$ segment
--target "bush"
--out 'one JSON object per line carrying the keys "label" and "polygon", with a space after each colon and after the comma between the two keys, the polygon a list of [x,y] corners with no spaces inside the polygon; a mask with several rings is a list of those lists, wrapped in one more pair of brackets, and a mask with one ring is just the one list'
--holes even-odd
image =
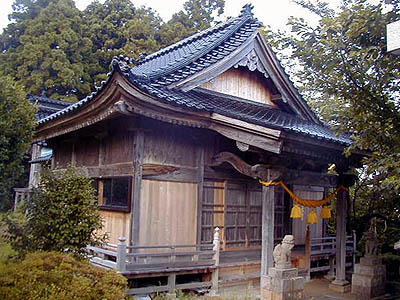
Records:
{"label": "bush", "polygon": [[89,177],[79,175],[75,169],[69,169],[63,172],[46,170],[43,174],[38,188],[34,190],[30,201],[23,205],[24,213],[14,214],[9,214],[5,220],[8,226],[6,237],[14,249],[22,253],[38,251],[52,251],[71,252],[80,255],[84,254],[84,248],[88,245],[96,245],[105,240],[105,236],[95,235],[102,229],[102,220],[98,211],[95,190]]}
{"label": "bush", "polygon": [[77,300],[98,300],[100,299],[115,300],[124,298],[124,291],[127,287],[127,280],[121,275],[112,270],[106,270],[98,267],[92,266],[86,261],[78,261],[68,254],[64,254],[53,252],[39,252],[28,254],[23,261],[10,261],[6,264],[0,264],[0,299],[7,300],[48,300],[52,299],[63,300],[68,300],[72,299]]}
{"label": "bush", "polygon": [[0,210],[6,211],[12,207],[13,193],[13,189],[16,185],[23,184],[23,177],[26,176],[27,164],[24,164],[25,157],[26,152],[29,148],[34,134],[36,117],[35,115],[36,109],[27,99],[23,86],[13,80],[11,77],[0,74],[0,176]]}

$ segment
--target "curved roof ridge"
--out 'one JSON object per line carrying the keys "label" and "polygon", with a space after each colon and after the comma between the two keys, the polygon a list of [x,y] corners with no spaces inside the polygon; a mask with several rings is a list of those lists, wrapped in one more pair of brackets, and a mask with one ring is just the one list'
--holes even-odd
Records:
{"label": "curved roof ridge", "polygon": [[207,36],[214,31],[216,31],[223,27],[229,25],[227,24],[232,23],[236,20],[240,19],[245,16],[254,17],[252,10],[255,7],[249,3],[244,5],[239,16],[235,18],[229,17],[223,22],[220,22],[215,25],[204,30],[198,32],[186,38],[176,42],[153,53],[144,57],[136,62],[136,66],[139,66],[153,59],[169,52],[186,44],[190,42],[194,42],[203,36]]}
{"label": "curved roof ridge", "polygon": [[214,31],[216,31],[228,24],[232,22],[233,20],[238,18],[228,18],[226,21],[219,23],[214,26],[198,32],[184,39],[172,44],[157,51],[136,62],[136,66],[139,66],[149,61],[174,50],[181,47],[181,46],[198,39],[203,36],[207,36]]}
{"label": "curved roof ridge", "polygon": [[[232,48],[236,48],[248,38],[253,31],[262,24],[255,18],[251,11],[252,6],[248,4],[244,6],[239,17],[234,18],[230,18],[223,22],[203,31],[197,33],[181,41],[162,49],[157,52],[146,57],[139,61],[135,67],[131,69],[131,74],[139,80],[148,81],[152,81],[173,74],[179,77],[183,77],[174,73],[180,71],[187,66],[207,55],[213,55],[213,51],[233,37],[240,33],[239,40]],[[185,78],[187,74],[183,74]]]}

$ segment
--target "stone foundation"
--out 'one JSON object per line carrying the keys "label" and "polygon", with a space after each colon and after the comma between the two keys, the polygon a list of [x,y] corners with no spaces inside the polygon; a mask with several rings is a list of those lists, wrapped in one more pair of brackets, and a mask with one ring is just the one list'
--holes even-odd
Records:
{"label": "stone foundation", "polygon": [[261,299],[266,300],[283,300],[290,299],[297,300],[304,299],[304,278],[299,276],[297,268],[290,268],[284,269],[270,268],[267,276],[263,276],[262,280],[261,293]]}
{"label": "stone foundation", "polygon": [[382,264],[382,260],[380,258],[373,256],[367,257],[362,257],[360,263],[355,265],[354,273],[352,276],[352,292],[364,298],[368,299],[380,296],[385,293],[386,267]]}

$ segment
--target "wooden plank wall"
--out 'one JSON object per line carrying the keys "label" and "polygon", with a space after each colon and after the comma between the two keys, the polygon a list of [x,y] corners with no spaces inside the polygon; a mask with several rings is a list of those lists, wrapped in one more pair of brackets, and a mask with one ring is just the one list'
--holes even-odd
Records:
{"label": "wooden plank wall", "polygon": [[[65,168],[69,166],[74,166],[92,178],[100,177],[127,176],[133,176],[133,167],[132,163],[133,157],[133,150],[134,132],[127,129],[127,127],[118,125],[121,120],[115,120],[114,127],[107,128],[104,124],[79,131],[77,135],[71,136],[67,135],[60,138],[53,145],[55,155],[54,160],[54,166],[58,168]],[[118,243],[119,236],[124,236],[129,239],[129,233],[130,213],[117,211],[105,210],[100,210],[100,214],[104,220],[104,226],[103,231],[108,233],[110,243]],[[100,129],[102,134],[98,134]]]}
{"label": "wooden plank wall", "polygon": [[113,211],[100,210],[100,214],[104,221],[104,226],[102,231],[107,233],[109,237],[108,243],[118,244],[118,238],[122,236],[129,238],[129,227],[130,213],[119,212]]}
{"label": "wooden plank wall", "polygon": [[201,85],[202,88],[250,100],[274,106],[276,105],[271,100],[271,91],[266,87],[265,78],[261,73],[257,71],[252,72],[243,68],[232,68],[217,76],[213,82],[207,82]]}
{"label": "wooden plank wall", "polygon": [[162,122],[146,124],[150,127],[145,133],[143,164],[150,163],[155,164],[193,167],[197,167],[197,158],[199,147],[198,139],[194,135],[194,130],[190,128],[181,127],[160,123]]}
{"label": "wooden plank wall", "polygon": [[141,192],[141,204],[139,238],[139,245],[185,245],[196,244],[197,218],[197,183],[186,183],[165,181],[147,180],[143,180]]}
{"label": "wooden plank wall", "polygon": [[[307,227],[306,219],[311,208],[303,208],[303,219],[292,219],[292,232],[295,238],[295,244],[298,245],[305,244],[306,227]],[[324,195],[324,188],[318,187],[293,186],[293,190],[295,194],[304,199],[317,200],[323,199]],[[321,208],[317,208],[318,224],[310,224],[310,230],[311,238],[316,237],[321,237],[323,232],[323,221],[320,217]]]}

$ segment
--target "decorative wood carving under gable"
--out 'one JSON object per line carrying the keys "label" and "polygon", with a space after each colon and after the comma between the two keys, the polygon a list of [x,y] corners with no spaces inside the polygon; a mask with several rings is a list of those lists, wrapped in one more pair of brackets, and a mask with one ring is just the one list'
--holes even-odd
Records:
{"label": "decorative wood carving under gable", "polygon": [[237,68],[241,66],[247,67],[250,71],[253,71],[257,70],[263,74],[266,78],[270,78],[268,73],[261,62],[260,61],[254,49],[252,49],[249,53],[238,62],[234,67]]}

